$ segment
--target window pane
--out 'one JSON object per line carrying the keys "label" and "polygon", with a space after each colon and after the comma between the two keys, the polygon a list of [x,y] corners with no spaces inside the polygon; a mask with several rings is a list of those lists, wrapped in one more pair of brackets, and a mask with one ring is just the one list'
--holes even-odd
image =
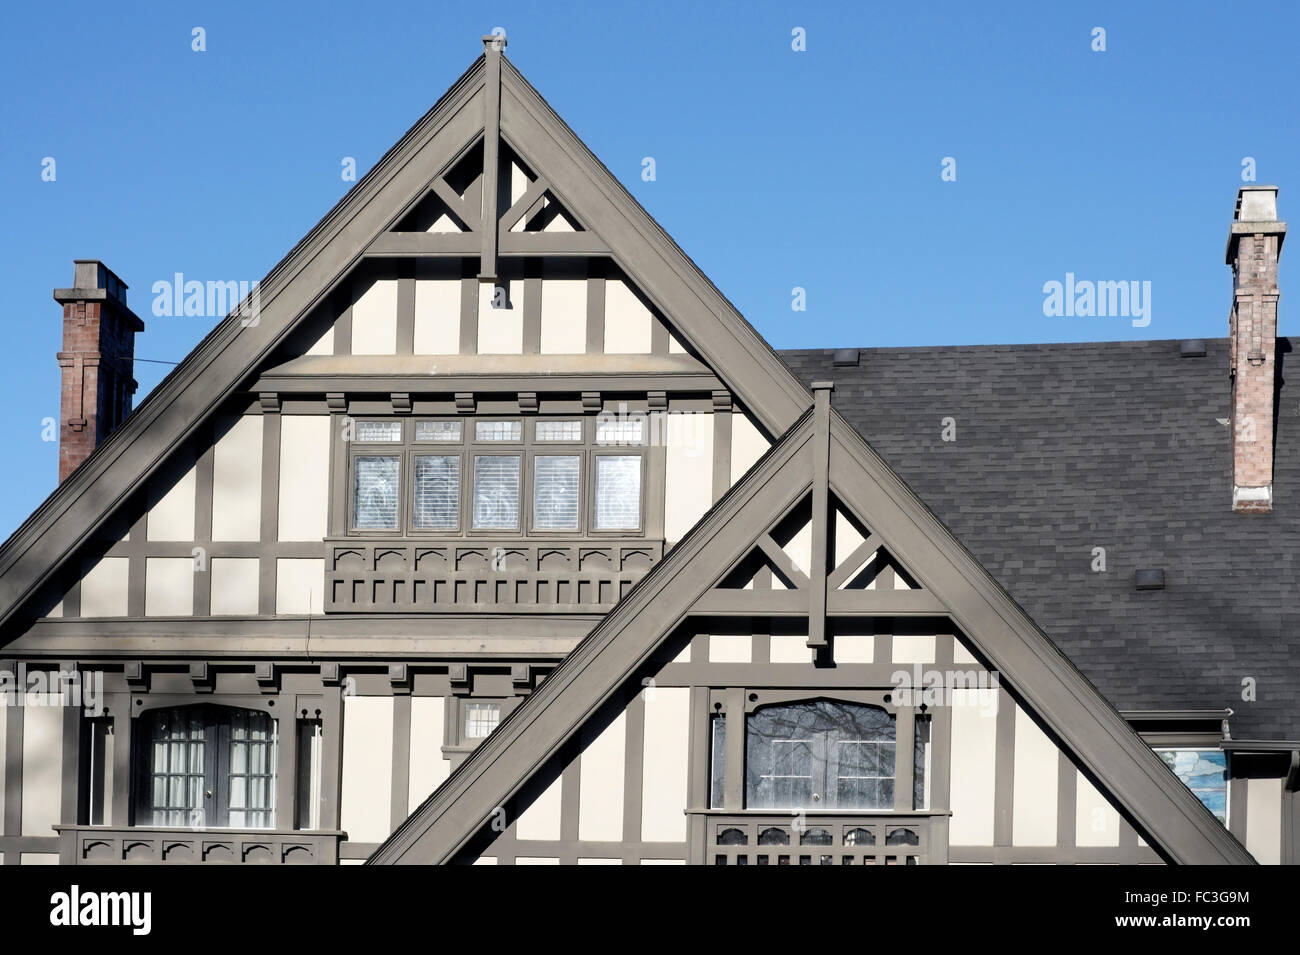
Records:
{"label": "window pane", "polygon": [[914,729],[914,769],[913,810],[929,809],[928,793],[931,717],[917,714],[915,718]]}
{"label": "window pane", "polygon": [[473,527],[481,529],[517,529],[519,522],[519,486],[520,460],[518,456],[497,455],[493,456],[474,456],[474,496]]}
{"label": "window pane", "polygon": [[477,441],[519,441],[521,437],[521,421],[476,421],[475,426],[475,436]]}
{"label": "window pane", "polygon": [[430,441],[460,442],[462,434],[462,423],[458,421],[416,421],[415,440],[423,442]]}
{"label": "window pane", "polygon": [[399,479],[399,457],[383,457],[359,456],[354,459],[354,486],[353,527],[360,529],[396,529]]}
{"label": "window pane", "polygon": [[572,421],[538,421],[535,426],[535,437],[538,442],[550,441],[569,442],[578,442],[582,440],[582,420]]}
{"label": "window pane", "polygon": [[599,445],[640,445],[644,442],[645,417],[639,414],[627,415],[602,415],[597,418],[596,440]]}
{"label": "window pane", "polygon": [[418,529],[456,529],[459,525],[460,475],[459,471],[460,457],[452,455],[428,456],[420,455],[415,458],[413,524]]}
{"label": "window pane", "polygon": [[501,707],[499,703],[474,702],[466,701],[463,705],[464,720],[463,738],[468,739],[480,739],[489,735],[499,723]]}
{"label": "window pane", "polygon": [[640,525],[641,456],[636,455],[624,456],[600,455],[596,457],[596,482],[595,527],[600,530],[619,529],[638,529]]}
{"label": "window pane", "polygon": [[355,441],[366,443],[395,443],[401,441],[402,427],[402,422],[398,421],[356,421]]}
{"label": "window pane", "polygon": [[579,488],[579,455],[540,455],[534,458],[533,522],[537,529],[578,529]]}
{"label": "window pane", "polygon": [[297,808],[299,829],[319,829],[319,813],[322,795],[322,781],[321,777],[322,757],[323,725],[321,720],[299,720],[298,724],[297,771]]}

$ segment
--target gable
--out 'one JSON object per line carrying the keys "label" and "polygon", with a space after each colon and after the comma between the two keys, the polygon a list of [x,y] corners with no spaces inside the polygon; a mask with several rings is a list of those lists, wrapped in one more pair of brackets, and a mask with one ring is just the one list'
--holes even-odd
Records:
{"label": "gable", "polygon": [[[543,260],[541,279],[557,281],[555,301],[576,300],[573,281],[591,288],[593,275],[550,260],[604,259],[614,270],[599,275],[606,305],[584,328],[588,341],[598,327],[603,351],[624,364],[614,371],[642,387],[667,380],[707,393],[713,378],[746,409],[761,431],[773,436],[784,431],[807,405],[807,392],[755,332],[592,155],[490,43],[488,51],[262,282],[256,321],[227,317],[0,549],[0,623],[9,626],[44,609],[23,608],[58,569],[107,534],[105,524],[204,427],[255,387],[260,393],[325,392],[336,382],[388,396],[435,388],[451,402],[469,378],[482,385],[482,366],[462,367],[432,384],[427,363],[403,377],[400,359],[409,353],[414,365],[415,310],[429,317],[420,333],[431,354],[450,350],[447,309],[478,320],[484,305],[465,294],[464,259],[475,259],[473,295],[497,286],[499,262],[509,290],[519,283],[526,303],[530,260]],[[458,358],[473,341],[475,354],[496,354],[520,345],[518,364],[486,382],[504,390],[550,371],[540,357],[529,363],[523,340],[534,318],[519,314],[490,329],[458,325]],[[480,228],[470,232],[472,186],[457,179],[458,164],[478,150],[491,170],[499,154],[510,168],[510,178],[481,191]],[[570,361],[571,375],[551,378],[547,386],[585,395],[593,370]],[[545,313],[536,314],[537,356],[545,339],[559,349],[577,346],[570,330],[549,331]],[[410,330],[387,317],[390,308],[407,308],[404,287],[412,292]],[[455,306],[442,275],[448,267],[462,294]],[[361,321],[341,333],[338,322],[352,320],[359,305]],[[343,358],[342,366],[312,364]],[[417,275],[428,279],[420,296]]]}
{"label": "gable", "polygon": [[[527,802],[545,784],[552,788],[585,731],[590,738],[654,672],[654,663],[679,654],[696,621],[768,619],[769,635],[786,626],[825,661],[833,663],[838,628],[851,619],[890,620],[890,634],[899,620],[941,620],[981,664],[994,671],[1011,699],[1121,815],[1165,858],[1177,862],[1250,862],[1243,849],[1164,765],[844,421],[829,409],[827,390],[820,391],[818,416],[807,415],[604,620],[545,682],[377,852],[371,862],[443,862],[486,851],[494,828],[487,807],[500,807],[508,814],[516,796]],[[779,590],[727,587],[723,603],[716,586],[751,561],[755,548],[780,567],[780,541],[782,519],[807,501],[812,501],[812,553],[826,556],[810,563],[809,585]],[[857,544],[847,558],[832,564],[832,500],[873,538],[910,582],[907,589],[828,590],[827,577],[864,556]],[[691,721],[688,753],[698,781],[705,726]],[[1011,706],[1001,706],[992,733],[998,746],[997,724],[1022,722]],[[1026,750],[1051,751],[1026,730]],[[675,699],[679,694],[654,682],[647,687]],[[975,839],[983,840],[982,824],[971,823]],[[698,787],[688,804],[702,806]],[[670,750],[682,753],[680,733]],[[846,677],[817,675],[823,683]],[[717,623],[699,623],[706,635]]]}

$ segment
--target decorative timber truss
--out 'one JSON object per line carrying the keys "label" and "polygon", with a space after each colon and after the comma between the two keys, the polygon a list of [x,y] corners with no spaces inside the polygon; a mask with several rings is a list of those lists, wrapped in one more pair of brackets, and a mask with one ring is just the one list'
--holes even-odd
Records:
{"label": "decorative timber truss", "polygon": [[1156,851],[1169,862],[1252,864],[1248,853],[1154,753],[847,422],[830,407],[830,384],[815,385],[815,405],[785,435],[617,605],[538,688],[370,858],[372,864],[464,862],[491,850],[491,807],[510,805],[568,744],[651,663],[693,631],[691,617],[807,617],[809,645],[819,651],[834,642],[836,617],[943,616],[971,649],[1100,787]]}

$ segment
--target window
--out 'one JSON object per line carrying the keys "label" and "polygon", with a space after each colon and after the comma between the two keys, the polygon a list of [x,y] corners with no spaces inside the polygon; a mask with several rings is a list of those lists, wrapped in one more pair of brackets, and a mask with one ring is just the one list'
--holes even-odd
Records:
{"label": "window", "polygon": [[836,701],[820,700],[762,707],[746,718],[746,807],[766,809],[883,810],[894,809],[895,718],[882,708]]}
{"label": "window", "polygon": [[299,719],[297,723],[298,734],[297,751],[297,829],[312,830],[320,828],[320,811],[323,798],[322,780],[323,738],[323,722],[319,719]]}
{"label": "window", "polygon": [[496,728],[500,721],[502,705],[498,702],[486,702],[466,701],[462,703],[463,725],[462,737],[466,740],[486,738]]}
{"label": "window", "polygon": [[1176,775],[1222,823],[1227,824],[1228,816],[1228,795],[1226,753],[1218,749],[1161,749],[1154,750]]}
{"label": "window", "polygon": [[641,480],[641,455],[596,455],[595,519],[594,524],[596,530],[631,530],[640,528]]}
{"label": "window", "polygon": [[142,734],[140,753],[137,821],[147,826],[269,828],[275,826],[276,722],[268,714],[257,710],[203,704],[151,711],[141,718],[138,732]]}
{"label": "window", "polygon": [[[612,417],[593,429],[584,418],[498,419],[378,419],[351,421],[344,431],[348,469],[346,515],[339,518],[350,534],[373,536],[439,536],[641,534],[644,525],[642,493],[645,480],[644,419]],[[602,452],[596,431],[621,448]]]}
{"label": "window", "polygon": [[534,459],[533,522],[535,529],[556,530],[577,530],[579,525],[579,483],[580,457],[576,455],[538,455]]}
{"label": "window", "polygon": [[452,455],[416,455],[413,479],[414,498],[413,505],[413,526],[418,529],[456,529],[459,525],[460,501],[460,457]]}
{"label": "window", "polygon": [[519,524],[519,488],[520,458],[514,455],[475,455],[474,460],[473,527],[477,529],[516,530]]}

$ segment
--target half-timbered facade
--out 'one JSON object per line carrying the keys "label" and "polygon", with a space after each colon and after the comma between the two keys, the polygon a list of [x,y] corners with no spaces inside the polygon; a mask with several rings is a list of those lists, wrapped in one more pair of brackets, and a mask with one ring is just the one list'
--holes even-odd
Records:
{"label": "half-timbered facade", "polygon": [[[1183,673],[1184,698],[1105,695],[1076,630],[1021,594],[1007,571],[1023,544],[1013,521],[1001,525],[999,554],[972,549],[938,510],[874,450],[876,424],[858,417],[860,353],[777,355],[597,161],[502,54],[503,37],[485,37],[483,56],[261,283],[255,308],[238,308],[132,413],[129,355],[141,323],[119,278],[98,261],[77,262],[74,287],[55,292],[64,309],[61,486],[0,550],[0,618],[6,701],[0,747],[3,862],[623,864],[1240,863],[1293,860],[1294,709],[1272,703],[1260,738],[1234,748],[1225,700]],[[1238,280],[1232,332],[1246,356],[1236,415],[1258,414],[1259,366],[1273,374],[1279,224],[1272,192],[1237,214],[1228,256]],[[1219,497],[1230,520],[1282,526],[1290,479],[1270,443],[1267,476],[1253,447]],[[939,459],[930,478],[958,493],[969,477]],[[1109,634],[1122,629],[1133,570],[1115,595]]]}

